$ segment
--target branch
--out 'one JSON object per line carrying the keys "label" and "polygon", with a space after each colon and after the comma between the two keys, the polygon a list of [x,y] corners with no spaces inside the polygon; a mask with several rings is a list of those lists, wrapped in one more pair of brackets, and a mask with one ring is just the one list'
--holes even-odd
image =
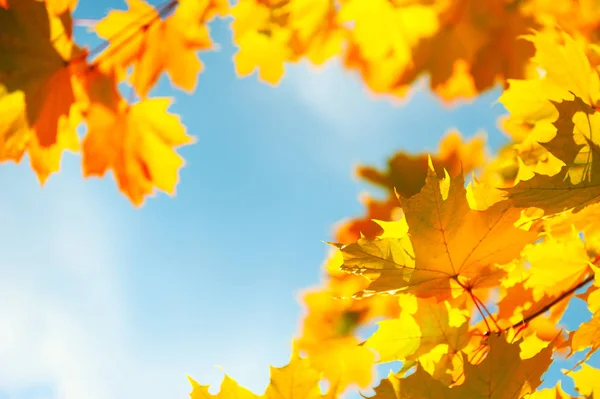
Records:
{"label": "branch", "polygon": [[509,329],[519,328],[529,323],[530,321],[544,313],[559,302],[571,295],[576,291],[594,280],[595,276],[593,273],[589,275],[583,280],[575,286],[570,289],[566,291],[549,303],[534,313],[530,315],[522,320],[512,325]]}

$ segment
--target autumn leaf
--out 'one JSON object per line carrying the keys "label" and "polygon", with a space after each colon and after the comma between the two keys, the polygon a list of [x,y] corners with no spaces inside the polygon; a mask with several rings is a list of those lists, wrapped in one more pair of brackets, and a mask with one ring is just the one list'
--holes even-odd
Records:
{"label": "autumn leaf", "polygon": [[[397,220],[401,215],[396,193],[408,197],[418,193],[425,183],[428,166],[428,158],[427,154],[412,155],[400,150],[387,161],[386,168],[382,170],[369,166],[360,166],[355,170],[358,177],[387,190],[387,198],[383,200],[376,199],[364,194],[361,199],[367,210],[366,215],[360,218],[356,218],[341,222],[336,230],[335,241],[347,244],[357,241],[362,236],[372,239],[382,234],[383,230],[375,220],[384,221]],[[465,141],[457,131],[450,131],[440,140],[438,154],[431,156],[438,176],[444,176],[444,169],[448,170],[450,174],[467,173],[480,166],[485,162],[484,145],[484,140],[480,135]]]}
{"label": "autumn leaf", "polygon": [[577,211],[595,202],[600,193],[598,171],[598,162],[593,162],[598,155],[598,143],[594,133],[598,128],[599,121],[595,107],[600,98],[600,79],[597,72],[592,66],[585,51],[585,46],[563,32],[543,32],[532,35],[528,38],[536,46],[536,54],[533,60],[543,73],[526,81],[511,81],[509,88],[500,99],[510,111],[514,119],[534,126],[530,135],[555,157],[565,164],[558,174],[548,175],[531,173],[525,165],[521,165],[521,181],[515,187],[506,189],[517,206],[525,207],[530,206],[541,208],[549,214],[573,208]]}
{"label": "autumn leaf", "polygon": [[[439,302],[428,299],[417,298],[411,295],[404,294],[399,296],[401,311],[399,317],[379,322],[377,331],[365,342],[365,346],[375,349],[379,355],[379,362],[387,362],[397,360],[401,360],[408,364],[415,361],[419,361],[424,369],[438,380],[442,380],[449,385],[458,378],[463,371],[462,367],[463,363],[461,351],[468,344],[469,312],[465,309],[460,311],[457,303],[453,305],[445,301]],[[457,363],[459,367],[454,367],[453,363]]]}
{"label": "autumn leaf", "polygon": [[563,391],[559,380],[559,383],[555,387],[551,388],[547,388],[535,391],[532,395],[529,396],[530,399],[575,399]]}
{"label": "autumn leaf", "polygon": [[137,205],[141,205],[146,195],[152,194],[155,188],[173,195],[178,179],[178,171],[184,164],[183,159],[174,151],[174,147],[193,143],[194,139],[187,135],[177,116],[166,113],[171,100],[164,98],[154,98],[145,100],[131,106],[123,105],[116,110],[111,109],[101,104],[92,104],[86,114],[89,130],[83,142],[83,156],[84,174],[102,176],[110,169],[114,172],[119,188]]}
{"label": "autumn leaf", "polygon": [[536,207],[544,210],[548,214],[556,213],[572,209],[577,212],[587,206],[597,202],[600,195],[600,146],[595,141],[594,131],[598,129],[599,118],[594,110],[577,98],[573,101],[564,101],[556,105],[560,115],[554,124],[556,128],[556,134],[552,141],[542,144],[559,159],[566,164],[558,174],[551,176],[532,174],[515,186],[506,190],[517,206],[524,207]]}
{"label": "autumn leaf", "polygon": [[218,399],[258,399],[261,397],[253,393],[247,389],[241,386],[233,379],[226,374],[220,386],[220,390],[217,395],[213,395],[208,392],[209,386],[203,386],[190,377],[187,378],[192,386],[192,391],[190,394],[190,399],[207,399],[211,398]]}
{"label": "autumn leaf", "polygon": [[281,20],[286,13],[285,9],[280,6],[271,9],[266,3],[242,0],[233,7],[231,12],[234,19],[232,26],[234,41],[239,48],[234,57],[234,63],[238,76],[246,76],[258,69],[258,75],[260,79],[271,84],[277,84],[284,73],[284,63],[292,57],[292,52],[288,45],[293,33],[290,29],[281,26]]}
{"label": "autumn leaf", "polygon": [[20,162],[24,155],[28,153],[31,166],[36,173],[40,182],[44,184],[50,174],[59,171],[61,158],[63,150],[69,150],[74,152],[79,150],[79,139],[76,132],[76,128],[82,118],[76,110],[65,116],[61,116],[57,122],[57,131],[56,142],[49,146],[43,146],[39,143],[37,134],[29,126],[26,119],[25,98],[23,92],[18,91],[8,94],[0,85],[0,162],[9,161]]}
{"label": "autumn leaf", "polygon": [[268,399],[293,399],[297,398],[310,399],[316,399],[322,396],[321,390],[319,384],[321,377],[320,373],[311,368],[310,361],[306,358],[301,358],[296,348],[294,348],[291,359],[287,365],[281,368],[271,367],[270,373],[271,377],[264,396]]}
{"label": "autumn leaf", "polygon": [[490,336],[489,341],[489,350],[485,358],[480,364],[474,365],[469,363],[465,363],[465,381],[462,385],[451,388],[444,384],[434,379],[419,366],[415,373],[406,378],[399,378],[392,374],[386,379],[382,380],[379,386],[375,388],[375,395],[371,398],[380,399],[427,399],[434,398],[461,399],[465,398],[498,399],[520,399],[532,392],[541,384],[541,377],[551,363],[552,348],[548,347],[532,359],[522,360],[519,355],[519,342],[511,344],[507,343],[504,336]]}
{"label": "autumn leaf", "polygon": [[245,388],[239,386],[235,380],[226,375],[221,384],[219,394],[213,395],[208,392],[209,386],[201,385],[189,376],[188,379],[192,386],[191,399],[206,399],[210,398],[219,399],[256,399],[260,398],[271,399],[292,399],[296,398],[309,399],[319,399],[323,396],[319,383],[321,377],[319,373],[311,368],[308,359],[301,357],[295,348],[289,362],[285,367],[272,367],[270,372],[271,376],[269,384],[264,395],[256,395]]}
{"label": "autumn leaf", "polygon": [[462,176],[438,179],[431,166],[425,185],[419,194],[407,199],[400,197],[400,203],[405,215],[414,256],[414,268],[406,259],[405,253],[397,241],[401,238],[381,238],[374,240],[360,240],[355,244],[339,246],[345,259],[342,269],[357,274],[373,273],[375,277],[366,292],[398,291],[409,292],[420,297],[452,298],[461,292],[479,288],[496,286],[504,271],[496,265],[506,264],[518,256],[522,248],[537,237],[535,230],[527,231],[514,226],[520,217],[520,210],[512,207],[510,201],[501,201],[482,211],[470,209]]}
{"label": "autumn leaf", "polygon": [[61,19],[48,14],[45,3],[33,0],[9,1],[7,9],[0,8],[0,25],[2,29],[0,40],[0,85],[4,85],[5,91],[1,96],[6,96],[16,91],[24,92],[25,114],[27,124],[36,134],[37,140],[42,147],[48,147],[57,142],[59,120],[69,115],[71,107],[75,100],[72,85],[73,74],[80,68],[79,59],[73,59],[73,46],[69,35],[70,27],[65,25],[71,18]]}
{"label": "autumn leaf", "polygon": [[338,17],[346,27],[352,27],[348,33],[348,48],[344,55],[345,65],[349,68],[359,70],[366,84],[374,91],[379,93],[386,92],[401,96],[406,95],[406,87],[397,88],[399,81],[413,64],[412,50],[419,42],[434,35],[440,27],[439,18],[439,3],[427,4],[421,4],[417,2],[403,4],[378,0],[373,2],[366,0],[348,0],[342,2]]}
{"label": "autumn leaf", "polygon": [[600,369],[595,368],[583,362],[580,369],[574,372],[570,373],[570,377],[573,379],[575,386],[576,390],[581,394],[593,398],[600,397],[600,386],[598,385],[598,381],[600,377]]}
{"label": "autumn leaf", "polygon": [[188,375],[188,380],[192,386],[192,391],[190,394],[190,399],[207,399],[212,398],[215,396],[211,394],[209,392],[210,385],[200,385],[199,383],[189,376]]}
{"label": "autumn leaf", "polygon": [[202,69],[202,65],[196,54],[198,50],[206,50],[212,48],[212,43],[206,23],[215,11],[219,13],[224,12],[222,3],[210,0],[200,1],[191,0],[183,1],[172,1],[156,9],[142,0],[128,0],[129,11],[113,11],[95,26],[96,34],[109,41],[110,45],[105,52],[101,54],[95,62],[105,71],[133,66],[131,82],[141,96],[145,97],[156,82],[163,71],[167,72],[174,85],[191,92],[196,84],[197,76]]}
{"label": "autumn leaf", "polygon": [[318,65],[323,63],[341,52],[343,47],[345,37],[345,33],[338,18],[336,6],[334,2],[319,0],[296,0],[288,2],[290,26],[292,30],[291,47],[296,57],[300,57],[304,53],[309,60]]}
{"label": "autumn leaf", "polygon": [[[303,294],[301,300],[306,309],[306,314],[303,318],[299,337],[297,342],[298,348],[307,354],[313,368],[323,373],[324,378],[336,385],[339,390],[343,390],[350,384],[357,384],[361,387],[368,387],[374,378],[372,368],[375,358],[373,351],[363,346],[359,346],[360,340],[356,333],[358,329],[367,325],[369,321],[377,317],[388,317],[397,313],[397,302],[391,298],[378,297],[358,302],[350,297],[356,291],[364,288],[366,281],[358,276],[343,274],[339,276],[331,276],[325,286],[309,290]],[[338,268],[342,258],[337,254],[328,260],[332,267]]]}
{"label": "autumn leaf", "polygon": [[400,78],[396,84],[408,84],[424,72],[430,74],[430,87],[444,99],[450,101],[460,98],[472,97],[492,86],[499,80],[523,77],[526,69],[526,63],[533,53],[533,47],[520,37],[537,25],[534,19],[519,12],[519,7],[506,7],[506,3],[491,1],[466,1],[464,2],[449,2],[447,7],[440,14],[442,28],[432,37],[420,42],[414,51],[414,66],[411,71]]}
{"label": "autumn leaf", "polygon": [[592,266],[587,254],[584,243],[576,230],[572,229],[570,235],[564,236],[559,240],[547,234],[544,240],[528,247],[521,254],[529,265],[529,276],[524,283],[524,287],[532,290],[533,300],[537,302],[544,296],[555,296],[563,293],[566,287],[571,287],[575,285],[591,272],[590,266]]}
{"label": "autumn leaf", "polygon": [[[399,152],[387,161],[387,168],[382,171],[366,166],[358,167],[356,172],[358,176],[369,182],[383,187],[404,197],[410,197],[419,192],[425,183],[429,168],[428,163],[429,155],[425,154],[413,155],[402,152]],[[462,172],[467,173],[482,165],[485,161],[484,148],[485,143],[483,137],[477,136],[467,141],[463,141],[459,132],[450,130],[440,141],[438,154],[431,157],[437,175],[443,178],[445,169],[451,176]]]}
{"label": "autumn leaf", "polygon": [[592,314],[591,319],[580,324],[576,330],[570,332],[568,346],[571,350],[570,356],[577,352],[588,350],[581,362],[585,361],[591,357],[600,347],[600,291],[596,288],[600,287],[600,280],[598,277],[600,274],[600,270],[597,266],[592,265],[595,277],[593,285],[596,289],[590,292],[587,296],[587,303],[588,309]]}

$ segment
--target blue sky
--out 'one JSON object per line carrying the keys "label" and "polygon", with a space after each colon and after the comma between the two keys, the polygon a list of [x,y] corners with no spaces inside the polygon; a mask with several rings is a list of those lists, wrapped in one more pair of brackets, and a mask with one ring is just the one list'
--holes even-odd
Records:
{"label": "blue sky", "polygon": [[[352,177],[357,163],[380,165],[399,148],[411,151],[435,150],[441,134],[456,127],[467,137],[485,129],[494,149],[504,140],[494,125],[504,109],[495,103],[500,91],[486,93],[473,103],[448,109],[424,89],[417,89],[407,103],[395,104],[367,93],[358,77],[342,69],[336,60],[319,70],[303,64],[288,67],[283,82],[275,88],[257,81],[256,77],[237,79],[231,60],[234,51],[227,20],[213,23],[213,35],[222,50],[201,55],[206,67],[192,96],[172,89],[165,78],[152,95],[174,97],[173,110],[199,142],[180,151],[187,161],[175,198],[162,195],[149,199],[143,208],[136,210],[118,190],[112,178],[83,180],[78,155],[66,154],[61,171],[41,187],[27,164],[0,166],[0,238],[3,243],[0,286],[0,399],[65,399],[186,398],[190,390],[186,373],[203,383],[219,384],[224,370],[247,387],[261,393],[268,381],[269,364],[281,366],[289,359],[291,339],[298,330],[302,310],[296,299],[300,291],[322,280],[321,266],[335,222],[362,213],[357,194],[369,188]],[[125,8],[124,2],[81,0],[74,17],[100,19],[110,7]],[[76,34],[82,43],[95,43],[80,27]]]}

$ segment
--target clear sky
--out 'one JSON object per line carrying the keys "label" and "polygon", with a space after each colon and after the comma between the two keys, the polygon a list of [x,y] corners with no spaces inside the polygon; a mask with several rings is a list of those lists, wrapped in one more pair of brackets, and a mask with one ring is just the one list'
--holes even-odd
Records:
{"label": "clear sky", "polygon": [[[485,129],[493,149],[504,140],[494,125],[504,109],[495,103],[500,91],[486,93],[475,102],[448,109],[425,90],[419,90],[403,105],[369,95],[356,75],[344,71],[336,60],[319,71],[304,64],[288,67],[283,82],[276,88],[257,81],[255,76],[239,80],[234,74],[229,20],[213,23],[213,34],[222,50],[201,55],[207,69],[200,75],[197,90],[191,96],[171,88],[165,78],[152,95],[174,97],[173,110],[199,142],[180,151],[187,161],[175,198],[162,195],[149,199],[144,207],[136,210],[118,190],[112,178],[82,180],[79,155],[66,154],[60,171],[41,188],[28,164],[0,166],[0,240],[2,244],[0,291],[0,399],[67,399],[186,398],[190,390],[186,373],[203,383],[219,384],[224,370],[243,385],[261,393],[268,381],[269,363],[280,367],[289,359],[291,338],[298,330],[302,310],[297,301],[299,291],[322,280],[321,266],[335,221],[363,213],[356,196],[367,187],[352,177],[357,163],[380,165],[399,148],[412,151],[435,150],[441,134],[456,127],[467,137]],[[100,19],[110,7],[125,8],[124,1],[80,0],[76,18]],[[80,27],[76,34],[81,43],[95,43]]]}

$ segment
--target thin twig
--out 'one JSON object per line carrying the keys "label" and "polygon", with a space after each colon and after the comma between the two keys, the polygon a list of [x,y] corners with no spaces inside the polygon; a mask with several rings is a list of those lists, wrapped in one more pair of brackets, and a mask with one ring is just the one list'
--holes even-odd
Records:
{"label": "thin twig", "polygon": [[529,323],[530,321],[544,313],[559,302],[571,295],[576,291],[591,282],[595,279],[595,275],[591,274],[575,286],[561,294],[561,295],[537,311],[520,321],[512,325],[509,329],[519,328]]}

